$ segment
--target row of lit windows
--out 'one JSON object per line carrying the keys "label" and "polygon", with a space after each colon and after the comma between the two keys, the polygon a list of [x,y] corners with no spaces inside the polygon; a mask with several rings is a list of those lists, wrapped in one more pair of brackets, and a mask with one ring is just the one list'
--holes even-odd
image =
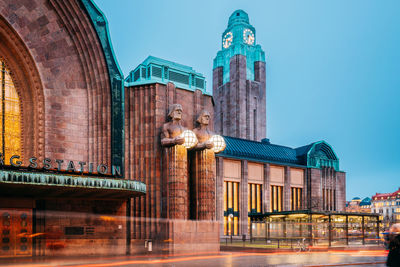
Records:
{"label": "row of lit windows", "polygon": [[[377,209],[372,209],[372,212],[381,213],[385,213],[383,212],[389,213],[390,209],[381,209],[375,208]],[[400,213],[400,208],[395,208],[397,209],[392,208],[392,213]]]}
{"label": "row of lit windows", "polygon": [[377,207],[390,206],[400,206],[400,201],[391,201],[393,202],[387,201],[378,201],[380,202],[375,202],[374,201],[373,206]]}
{"label": "row of lit windows", "polygon": [[[239,188],[239,182],[224,181],[224,198],[223,202],[224,212],[224,235],[239,235],[239,203],[240,199]],[[263,209],[262,206],[263,192],[261,184],[250,183],[248,186],[248,213],[262,213]],[[278,212],[283,210],[283,186],[272,185],[270,188],[270,212]],[[300,210],[302,207],[302,195],[303,191],[302,188],[297,188],[293,187],[291,190],[291,210]],[[247,220],[251,220],[249,216]]]}

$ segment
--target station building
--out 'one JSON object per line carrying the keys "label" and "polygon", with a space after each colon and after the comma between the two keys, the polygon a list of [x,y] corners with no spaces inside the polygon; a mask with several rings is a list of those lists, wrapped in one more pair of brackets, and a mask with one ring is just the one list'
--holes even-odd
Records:
{"label": "station building", "polygon": [[227,144],[226,149],[217,156],[217,219],[223,221],[221,225],[221,235],[249,235],[249,214],[258,214],[274,212],[302,210],[325,211],[345,211],[345,187],[346,173],[339,168],[339,159],[331,146],[326,141],[319,141],[296,148],[271,143],[266,137],[266,123],[267,119],[266,106],[266,74],[265,53],[257,42],[256,29],[250,24],[248,14],[242,10],[235,10],[229,18],[227,27],[221,37],[221,48],[214,60],[213,73],[213,96],[215,104],[215,116],[214,125],[216,132],[224,136]]}
{"label": "station building", "polygon": [[[93,254],[116,254],[137,253],[147,240],[156,240],[155,248],[167,252],[190,251],[219,251],[219,236],[249,234],[249,213],[278,212],[305,209],[323,211],[342,211],[345,204],[345,172],[339,169],[339,160],[331,146],[324,140],[296,148],[273,144],[266,137],[266,77],[265,54],[256,42],[255,28],[249,24],[248,14],[241,10],[235,11],[229,19],[228,27],[222,37],[222,47],[214,61],[213,96],[207,93],[204,76],[187,66],[150,56],[124,79],[114,55],[108,31],[107,20],[92,0],[43,0],[21,1],[0,0],[0,19],[1,117],[0,222],[1,232],[0,257]],[[182,117],[182,126],[190,130],[195,128],[201,114],[206,110],[214,123],[207,126],[207,130],[224,136],[226,148],[222,153],[197,159],[195,153],[185,149],[177,150],[162,145],[162,130],[175,104]],[[211,211],[211,220],[202,220],[192,211],[201,206],[192,193],[196,190],[191,179],[203,175],[211,180],[202,197],[212,201],[200,208]],[[176,165],[171,165],[171,151],[175,151]],[[169,178],[177,178],[177,173],[182,174],[177,183]]]}
{"label": "station building", "polygon": [[123,134],[124,98],[123,76],[114,57],[108,32],[106,18],[91,0],[76,0],[72,1],[46,0],[18,1],[0,0],[0,97],[1,101],[0,186],[0,257],[39,256],[89,254],[124,254],[129,250],[130,226],[125,216],[129,214],[129,198],[146,193],[146,185],[124,175],[124,138]]}

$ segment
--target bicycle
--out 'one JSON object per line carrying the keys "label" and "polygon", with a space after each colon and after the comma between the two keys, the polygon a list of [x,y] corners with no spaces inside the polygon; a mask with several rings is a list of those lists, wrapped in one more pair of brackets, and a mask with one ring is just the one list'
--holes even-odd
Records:
{"label": "bicycle", "polygon": [[297,246],[296,251],[299,252],[305,252],[310,251],[310,247],[309,246],[306,242],[306,238],[304,238],[300,241],[299,239],[297,242]]}

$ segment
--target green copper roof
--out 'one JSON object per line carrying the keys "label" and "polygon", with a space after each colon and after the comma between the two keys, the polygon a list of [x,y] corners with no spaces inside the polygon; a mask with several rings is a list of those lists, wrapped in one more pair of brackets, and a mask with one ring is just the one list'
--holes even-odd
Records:
{"label": "green copper roof", "polygon": [[191,67],[174,62],[151,56],[149,56],[138,66],[131,72],[125,80],[125,86],[133,86],[152,83],[161,83],[165,84],[172,81],[176,86],[176,87],[192,91],[201,90],[206,95],[206,84],[205,77],[201,74],[197,72]]}
{"label": "green copper roof", "polygon": [[[231,57],[238,55],[242,55],[246,56],[247,64],[247,80],[254,80],[254,63],[258,61],[265,62],[265,54],[260,45],[256,44],[256,30],[249,22],[248,14],[242,10],[235,10],[229,18],[227,29],[223,32],[221,40],[221,48],[214,60],[213,68],[223,67],[223,83],[229,82],[229,66]],[[254,42],[249,44],[245,42],[245,35],[251,31],[254,37]],[[232,39],[231,43],[228,47],[224,47],[224,40],[232,34]]]}
{"label": "green copper roof", "polygon": [[226,147],[224,151],[218,154],[224,157],[236,157],[251,160],[280,163],[286,164],[303,165],[301,161],[297,157],[296,150],[289,147],[272,144],[266,141],[262,142],[255,141],[226,136],[223,137],[226,143]]}
{"label": "green copper roof", "polygon": [[334,151],[330,145],[324,141],[319,141],[306,146],[302,147],[296,149],[299,156],[302,160],[306,162],[307,166],[320,168],[323,167],[332,167],[339,172],[339,160]]}
{"label": "green copper roof", "polygon": [[224,136],[226,144],[226,149],[222,152],[218,154],[218,156],[250,160],[296,166],[317,168],[326,167],[332,167],[337,171],[339,171],[339,161],[331,147],[324,141],[317,142],[298,148],[292,148],[275,144],[271,144],[268,139],[265,139],[261,142],[226,136]]}
{"label": "green copper roof", "polygon": [[367,197],[365,198],[360,202],[360,206],[366,206],[371,205],[371,198]]}
{"label": "green copper roof", "polygon": [[244,11],[240,9],[235,11],[234,11],[230,17],[229,18],[228,24],[228,28],[232,27],[235,24],[241,24],[241,23],[249,25],[249,19],[248,14]]}

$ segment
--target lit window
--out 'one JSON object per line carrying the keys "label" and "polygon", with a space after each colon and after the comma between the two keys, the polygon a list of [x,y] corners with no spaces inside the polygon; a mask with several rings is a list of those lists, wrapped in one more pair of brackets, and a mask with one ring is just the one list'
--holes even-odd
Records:
{"label": "lit window", "polygon": [[298,188],[292,187],[291,190],[291,210],[300,210],[302,207],[302,188]]}
{"label": "lit window", "polygon": [[[323,205],[323,209],[326,210],[336,210],[336,190],[332,189],[325,189],[326,188],[322,189],[322,191],[323,196],[322,197]],[[358,205],[357,203],[354,205]]]}
{"label": "lit window", "polygon": [[261,213],[262,211],[262,185],[260,184],[249,184],[248,187],[248,212],[251,213]]}
{"label": "lit window", "polygon": [[224,235],[239,235],[239,183],[237,182],[224,181]]}
{"label": "lit window", "polygon": [[[248,186],[248,212],[251,213],[256,213],[261,214],[262,212],[262,185],[260,184],[255,184],[249,183]],[[250,225],[251,225],[250,221],[250,217],[248,217],[248,230],[250,234]]]}
{"label": "lit window", "polygon": [[21,155],[21,119],[19,98],[16,89],[12,80],[10,70],[6,66],[5,62],[0,59],[0,66],[1,70],[0,75],[0,87],[1,85],[0,94],[0,118],[1,116],[0,129],[1,132],[0,137],[0,146],[2,155],[4,155],[4,158],[8,160],[12,155]]}
{"label": "lit window", "polygon": [[271,186],[270,199],[270,208],[271,212],[278,212],[283,210],[283,187],[281,186],[277,186],[273,185]]}

